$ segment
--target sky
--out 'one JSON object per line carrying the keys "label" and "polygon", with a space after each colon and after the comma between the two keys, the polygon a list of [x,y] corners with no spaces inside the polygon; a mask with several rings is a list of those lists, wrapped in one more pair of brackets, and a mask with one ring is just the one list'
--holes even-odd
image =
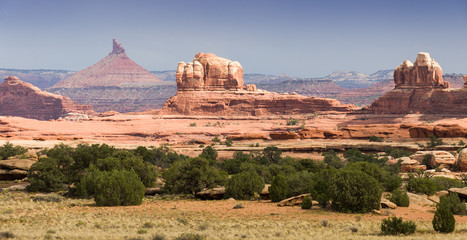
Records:
{"label": "sky", "polygon": [[129,57],[149,71],[175,70],[179,61],[191,61],[197,52],[210,52],[222,57],[241,62],[245,73],[284,74],[296,77],[321,77],[337,70],[350,70],[370,74],[382,69],[393,69],[407,59],[413,62],[420,51],[428,52],[441,65],[444,73],[467,73],[467,1],[463,0],[402,0],[359,0],[345,1],[327,0],[323,1],[305,0],[239,0],[235,1],[207,0],[148,1],[144,0],[121,1],[117,0],[0,0],[0,68],[81,70],[95,63],[111,52],[113,37],[121,42]]}

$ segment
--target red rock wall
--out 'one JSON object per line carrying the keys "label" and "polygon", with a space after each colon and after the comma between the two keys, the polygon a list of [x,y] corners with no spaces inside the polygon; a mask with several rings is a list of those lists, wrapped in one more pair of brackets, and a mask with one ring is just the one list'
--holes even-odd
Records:
{"label": "red rock wall", "polygon": [[171,97],[164,105],[161,114],[172,115],[192,115],[215,116],[231,116],[235,115],[246,116],[257,116],[277,114],[287,114],[285,115],[311,113],[319,111],[329,111],[350,112],[356,106],[348,104],[341,104],[338,100],[300,96],[302,95],[281,94],[266,92],[230,91],[179,91],[176,96]]}
{"label": "red rock wall", "polygon": [[32,118],[42,120],[57,119],[71,113],[93,115],[94,113],[91,106],[77,104],[68,98],[42,91],[38,88],[28,83],[21,81],[15,77],[7,77],[4,82],[0,85],[0,114],[6,116],[16,116],[28,118]]}

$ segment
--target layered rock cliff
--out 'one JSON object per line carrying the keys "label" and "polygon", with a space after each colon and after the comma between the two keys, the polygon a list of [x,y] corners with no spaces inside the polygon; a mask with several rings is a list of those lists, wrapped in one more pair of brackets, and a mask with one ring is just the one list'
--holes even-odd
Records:
{"label": "layered rock cliff", "polygon": [[450,84],[443,81],[442,72],[440,65],[430,58],[429,54],[420,52],[414,64],[407,60],[395,69],[394,76],[395,88],[373,102],[368,108],[369,111],[376,114],[408,114],[412,113],[431,114],[444,114],[467,115],[467,88],[453,89],[449,88]]}
{"label": "layered rock cliff", "polygon": [[78,104],[72,101],[69,98],[43,91],[29,83],[24,82],[13,76],[5,77],[5,81],[0,85],[0,115],[9,116],[15,116],[45,120],[63,118],[67,117],[74,118],[86,118],[90,115],[95,114],[91,106]]}
{"label": "layered rock cliff", "polygon": [[253,116],[277,114],[296,114],[311,113],[319,111],[331,111],[348,112],[355,108],[355,105],[345,104],[341,104],[338,100],[331,99],[308,97],[296,94],[280,94],[256,89],[256,86],[252,84],[243,86],[243,70],[240,63],[218,57],[213,54],[198,53],[195,57],[192,63],[179,63],[176,76],[178,90],[176,95],[172,97],[165,103],[161,114],[174,115],[242,115]]}

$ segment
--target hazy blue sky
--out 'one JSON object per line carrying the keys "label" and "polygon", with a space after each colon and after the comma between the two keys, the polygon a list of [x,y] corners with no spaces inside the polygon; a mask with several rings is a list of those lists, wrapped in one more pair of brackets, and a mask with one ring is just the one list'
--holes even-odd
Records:
{"label": "hazy blue sky", "polygon": [[136,0],[119,1],[13,0],[0,0],[0,68],[55,69],[81,70],[106,56],[111,50],[112,38],[116,38],[122,43],[129,57],[148,70],[175,70],[179,61],[191,61],[197,52],[209,52],[240,62],[246,73],[286,74],[299,77],[317,77],[326,75],[336,70],[353,70],[365,73],[372,73],[381,69],[393,69],[405,59],[414,61],[419,51],[427,51],[442,67],[445,73],[467,73],[467,0],[381,1],[376,0],[368,1],[351,0],[343,1],[294,1],[214,0],[140,1]]}

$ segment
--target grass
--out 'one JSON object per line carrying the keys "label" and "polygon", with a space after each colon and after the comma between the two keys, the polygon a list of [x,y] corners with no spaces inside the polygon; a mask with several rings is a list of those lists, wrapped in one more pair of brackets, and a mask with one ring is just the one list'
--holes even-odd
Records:
{"label": "grass", "polygon": [[[230,202],[226,200],[216,201],[204,201],[190,199],[178,200],[163,200],[159,198],[145,198],[142,206],[114,207],[96,207],[92,200],[63,198],[61,202],[47,201],[32,201],[31,194],[20,192],[0,192],[0,212],[12,210],[14,214],[0,214],[0,231],[20,239],[149,239],[154,236],[172,240],[184,234],[192,234],[204,236],[208,239],[285,239],[322,239],[392,239],[394,238],[380,236],[380,225],[382,217],[369,214],[342,214],[336,213],[316,207],[308,211],[301,211],[300,207],[278,207],[272,203],[252,201],[241,201],[245,209],[231,209],[240,202]],[[431,221],[417,221],[417,233],[408,237],[398,237],[393,239],[446,239],[446,235],[433,232]],[[448,235],[450,239],[462,239],[467,231],[467,223],[457,223],[456,232]],[[268,207],[263,209],[254,209],[260,206]]]}

